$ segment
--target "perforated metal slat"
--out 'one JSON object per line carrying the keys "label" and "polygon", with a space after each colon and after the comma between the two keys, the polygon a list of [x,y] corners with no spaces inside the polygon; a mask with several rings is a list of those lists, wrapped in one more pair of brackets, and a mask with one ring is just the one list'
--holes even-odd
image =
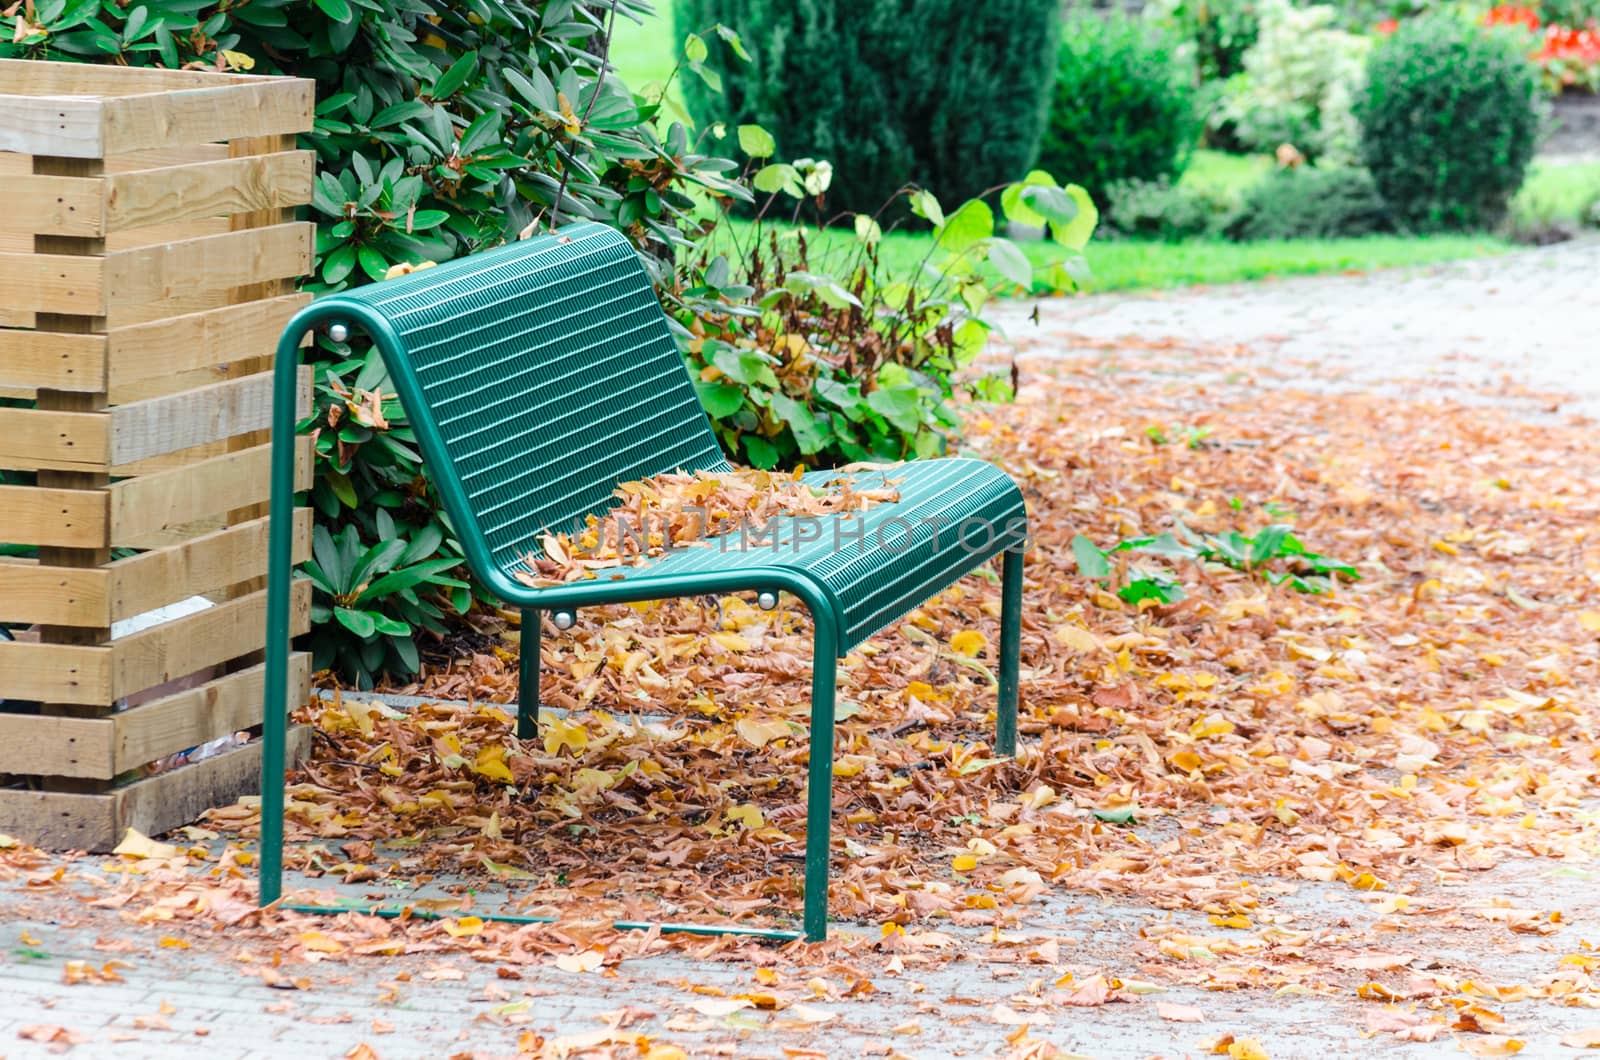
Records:
{"label": "perforated metal slat", "polygon": [[720,453],[644,270],[624,237],[603,225],[583,224],[568,227],[561,236],[491,251],[353,293],[394,323],[428,408],[407,410],[412,417],[431,417],[453,465],[431,471],[456,476],[497,563],[509,567],[547,529],[568,527],[585,515],[609,506],[615,484],[665,471],[721,465]]}

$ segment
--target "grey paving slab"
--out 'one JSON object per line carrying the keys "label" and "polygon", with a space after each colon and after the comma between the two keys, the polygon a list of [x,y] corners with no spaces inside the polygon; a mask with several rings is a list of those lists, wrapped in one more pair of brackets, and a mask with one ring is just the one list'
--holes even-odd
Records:
{"label": "grey paving slab", "polygon": [[[1587,240],[1421,269],[1381,270],[1362,274],[1296,278],[1161,292],[1012,302],[995,313],[1007,332],[1036,353],[1080,355],[1095,346],[1132,338],[1145,342],[1169,337],[1201,348],[1243,344],[1281,364],[1303,363],[1337,375],[1341,387],[1442,395],[1458,401],[1522,405],[1528,413],[1545,413],[1555,400],[1561,413],[1600,419],[1600,240]],[[1550,395],[1508,393],[1507,384]],[[1038,304],[1038,325],[1026,318]]]}

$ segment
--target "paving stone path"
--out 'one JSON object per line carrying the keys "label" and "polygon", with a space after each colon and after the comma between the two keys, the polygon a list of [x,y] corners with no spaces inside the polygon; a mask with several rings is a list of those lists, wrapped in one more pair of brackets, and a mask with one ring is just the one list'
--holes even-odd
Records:
{"label": "paving stone path", "polygon": [[[995,1005],[1025,1010],[1027,996],[1072,971],[1140,978],[1131,950],[1140,930],[1175,915],[1139,904],[1068,894],[1044,902],[1016,931],[1041,946],[1055,941],[1060,960],[998,957],[987,931],[948,930],[972,942],[972,958],[953,963],[907,964],[903,973],[871,975],[874,992],[816,1001],[835,1018],[803,1033],[773,1031],[769,1012],[714,1018],[693,1012],[690,985],[718,987],[730,994],[753,990],[755,966],[677,956],[627,962],[619,975],[573,974],[551,966],[525,965],[514,980],[460,955],[327,962],[294,968],[310,989],[274,990],[240,961],[244,941],[226,935],[163,947],[160,928],[128,922],[118,911],[89,908],[66,888],[32,887],[22,879],[0,883],[0,1057],[255,1058],[513,1056],[525,1031],[552,1037],[595,1031],[617,1020],[699,1056],[785,1056],[785,1047],[823,1056],[900,1055],[923,1057],[1002,1055],[1015,1028],[994,1020]],[[1422,271],[1285,281],[1238,288],[1054,301],[1042,305],[1038,326],[1026,322],[1029,304],[1006,308],[1008,327],[1037,353],[1066,348],[1112,348],[1125,336],[1253,346],[1262,356],[1341,366],[1339,385],[1399,389],[1432,388],[1453,399],[1504,402],[1522,416],[1600,415],[1600,244],[1589,243]],[[1105,1058],[1199,1056],[1206,1041],[1226,1032],[1257,1037],[1274,1057],[1461,1055],[1454,1039],[1412,1045],[1361,1034],[1372,1005],[1349,998],[1210,992],[1194,986],[1095,1008],[1061,1010],[1032,1032],[1068,1053]],[[1423,928],[1394,947],[1442,956],[1493,979],[1527,981],[1585,940],[1600,940],[1600,903],[1587,872],[1526,862],[1437,887],[1432,900],[1443,905],[1517,894],[1564,913],[1560,934],[1511,943],[1478,931]],[[1327,946],[1358,936],[1369,909],[1348,889],[1307,884],[1292,899],[1300,924]],[[1563,1032],[1600,1024],[1584,1009],[1530,1003],[1511,1009],[1528,1057],[1572,1055],[1556,1043]],[[100,965],[123,960],[119,982],[67,985],[70,961]],[[1152,1010],[1157,999],[1203,1009],[1204,1023],[1167,1023]],[[66,1028],[71,1036],[47,1045],[20,1036],[41,1025]],[[820,967],[814,975],[842,986],[849,973]],[[73,872],[98,872],[106,859],[79,859]]]}
{"label": "paving stone path", "polygon": [[1199,346],[1246,344],[1264,356],[1337,370],[1345,386],[1413,394],[1432,391],[1456,401],[1503,403],[1529,415],[1578,414],[1600,419],[1600,240],[1589,240],[1423,269],[1286,280],[1149,294],[1099,296],[1042,301],[1037,327],[1025,318],[1034,306],[1018,302],[998,314],[1009,333],[1039,352],[1135,337],[1144,341],[1173,338]]}

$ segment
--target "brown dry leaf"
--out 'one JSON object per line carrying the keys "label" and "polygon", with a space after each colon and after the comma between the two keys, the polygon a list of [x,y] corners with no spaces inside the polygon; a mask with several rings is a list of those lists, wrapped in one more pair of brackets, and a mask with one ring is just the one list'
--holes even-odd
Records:
{"label": "brown dry leaf", "polygon": [[1049,1025],[1054,1021],[1046,1012],[1032,1011],[1026,1013],[1020,1012],[1005,1004],[997,1004],[990,1011],[990,1018],[992,1022],[1007,1026]]}
{"label": "brown dry leaf", "polygon": [[596,971],[603,965],[605,958],[605,952],[601,949],[590,949],[579,952],[563,954],[558,957],[555,963],[559,969],[566,972],[578,974]]}
{"label": "brown dry leaf", "polygon": [[63,1026],[55,1025],[28,1025],[18,1029],[18,1038],[25,1040],[50,1045],[53,1051],[61,1051],[89,1041],[89,1036]]}
{"label": "brown dry leaf", "polygon": [[1482,1057],[1508,1057],[1521,1052],[1526,1043],[1521,1040],[1501,1035],[1490,1035],[1486,1036],[1461,1039],[1461,1048],[1473,1056]]}
{"label": "brown dry leaf", "polygon": [[1157,1002],[1155,1006],[1157,1014],[1161,1019],[1172,1022],[1204,1022],[1206,1018],[1203,1011],[1199,1007],[1167,1002]]}

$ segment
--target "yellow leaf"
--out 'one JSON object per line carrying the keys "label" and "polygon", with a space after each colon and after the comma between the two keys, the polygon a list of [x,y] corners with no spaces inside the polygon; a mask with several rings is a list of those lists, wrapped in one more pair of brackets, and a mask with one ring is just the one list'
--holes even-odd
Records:
{"label": "yellow leaf", "polygon": [[731,807],[725,811],[724,822],[729,825],[737,822],[749,831],[764,826],[764,818],[761,809],[753,804],[746,803]]}
{"label": "yellow leaf", "polygon": [[121,842],[111,853],[130,857],[162,859],[176,857],[180,850],[174,845],[155,841],[130,826]]}
{"label": "yellow leaf", "polygon": [[616,784],[616,776],[609,772],[585,767],[576,771],[573,776],[573,791],[592,793],[607,790]]}
{"label": "yellow leaf", "polygon": [[308,950],[325,953],[338,953],[346,949],[344,944],[323,933],[316,931],[308,931],[299,934],[299,941]]}
{"label": "yellow leaf", "polygon": [[1236,1060],[1270,1060],[1269,1055],[1257,1040],[1250,1038],[1242,1038],[1230,1043],[1227,1048],[1227,1055]]}
{"label": "yellow leaf", "polygon": [[1168,754],[1168,761],[1173,767],[1187,772],[1200,768],[1202,764],[1200,756],[1192,750],[1185,749]]}
{"label": "yellow leaf", "polygon": [[1063,625],[1056,630],[1054,637],[1061,644],[1074,652],[1085,653],[1100,650],[1102,646],[1098,638],[1087,630],[1073,625]]}
{"label": "yellow leaf", "polygon": [[793,733],[788,722],[781,720],[758,721],[747,717],[738,720],[735,724],[735,729],[742,738],[752,745],[759,748],[774,740],[792,737]]}
{"label": "yellow leaf", "polygon": [[159,940],[158,945],[163,948],[185,949],[190,948],[190,943],[185,940],[171,936],[162,936]]}
{"label": "yellow leaf", "polygon": [[1579,623],[1584,630],[1590,632],[1600,632],[1600,611],[1595,611],[1591,610],[1580,613],[1579,618]]}
{"label": "yellow leaf", "polygon": [[1500,1035],[1487,1035],[1462,1040],[1461,1047],[1473,1056],[1482,1057],[1506,1057],[1515,1055],[1525,1047],[1525,1041]]}
{"label": "yellow leaf", "polygon": [[588,741],[587,730],[582,723],[563,718],[554,721],[546,726],[544,736],[544,746],[547,754],[557,754],[564,747],[568,748],[575,756],[586,748]]}
{"label": "yellow leaf", "polygon": [[875,759],[867,755],[852,754],[840,756],[834,766],[834,776],[841,778],[846,778],[858,775],[868,766],[874,763]]}
{"label": "yellow leaf", "polygon": [[485,922],[480,918],[475,916],[468,916],[453,920],[449,919],[442,921],[442,926],[446,933],[456,938],[478,935],[482,930]]}
{"label": "yellow leaf", "polygon": [[604,960],[604,951],[599,949],[589,949],[577,953],[560,955],[555,963],[560,970],[575,974],[591,972],[599,968]]}
{"label": "yellow leaf", "polygon": [[515,779],[505,762],[506,749],[502,745],[490,744],[480,749],[473,765],[473,771],[494,781],[510,784]]}
{"label": "yellow leaf", "polygon": [[751,646],[748,640],[737,632],[723,632],[710,633],[710,639],[729,651],[740,652],[749,650]]}
{"label": "yellow leaf", "polygon": [[1199,739],[1230,734],[1235,730],[1233,723],[1216,715],[1210,715],[1195,721],[1190,728],[1190,738]]}
{"label": "yellow leaf", "polygon": [[978,863],[978,858],[972,854],[961,854],[952,859],[952,870],[959,872],[970,871],[976,867]]}
{"label": "yellow leaf", "polygon": [[987,645],[987,640],[983,633],[973,630],[964,630],[957,633],[951,638],[950,645],[951,649],[958,654],[969,657],[976,657]]}
{"label": "yellow leaf", "polygon": [[660,1043],[650,1045],[642,1060],[689,1060],[688,1054],[681,1048],[675,1045]]}

